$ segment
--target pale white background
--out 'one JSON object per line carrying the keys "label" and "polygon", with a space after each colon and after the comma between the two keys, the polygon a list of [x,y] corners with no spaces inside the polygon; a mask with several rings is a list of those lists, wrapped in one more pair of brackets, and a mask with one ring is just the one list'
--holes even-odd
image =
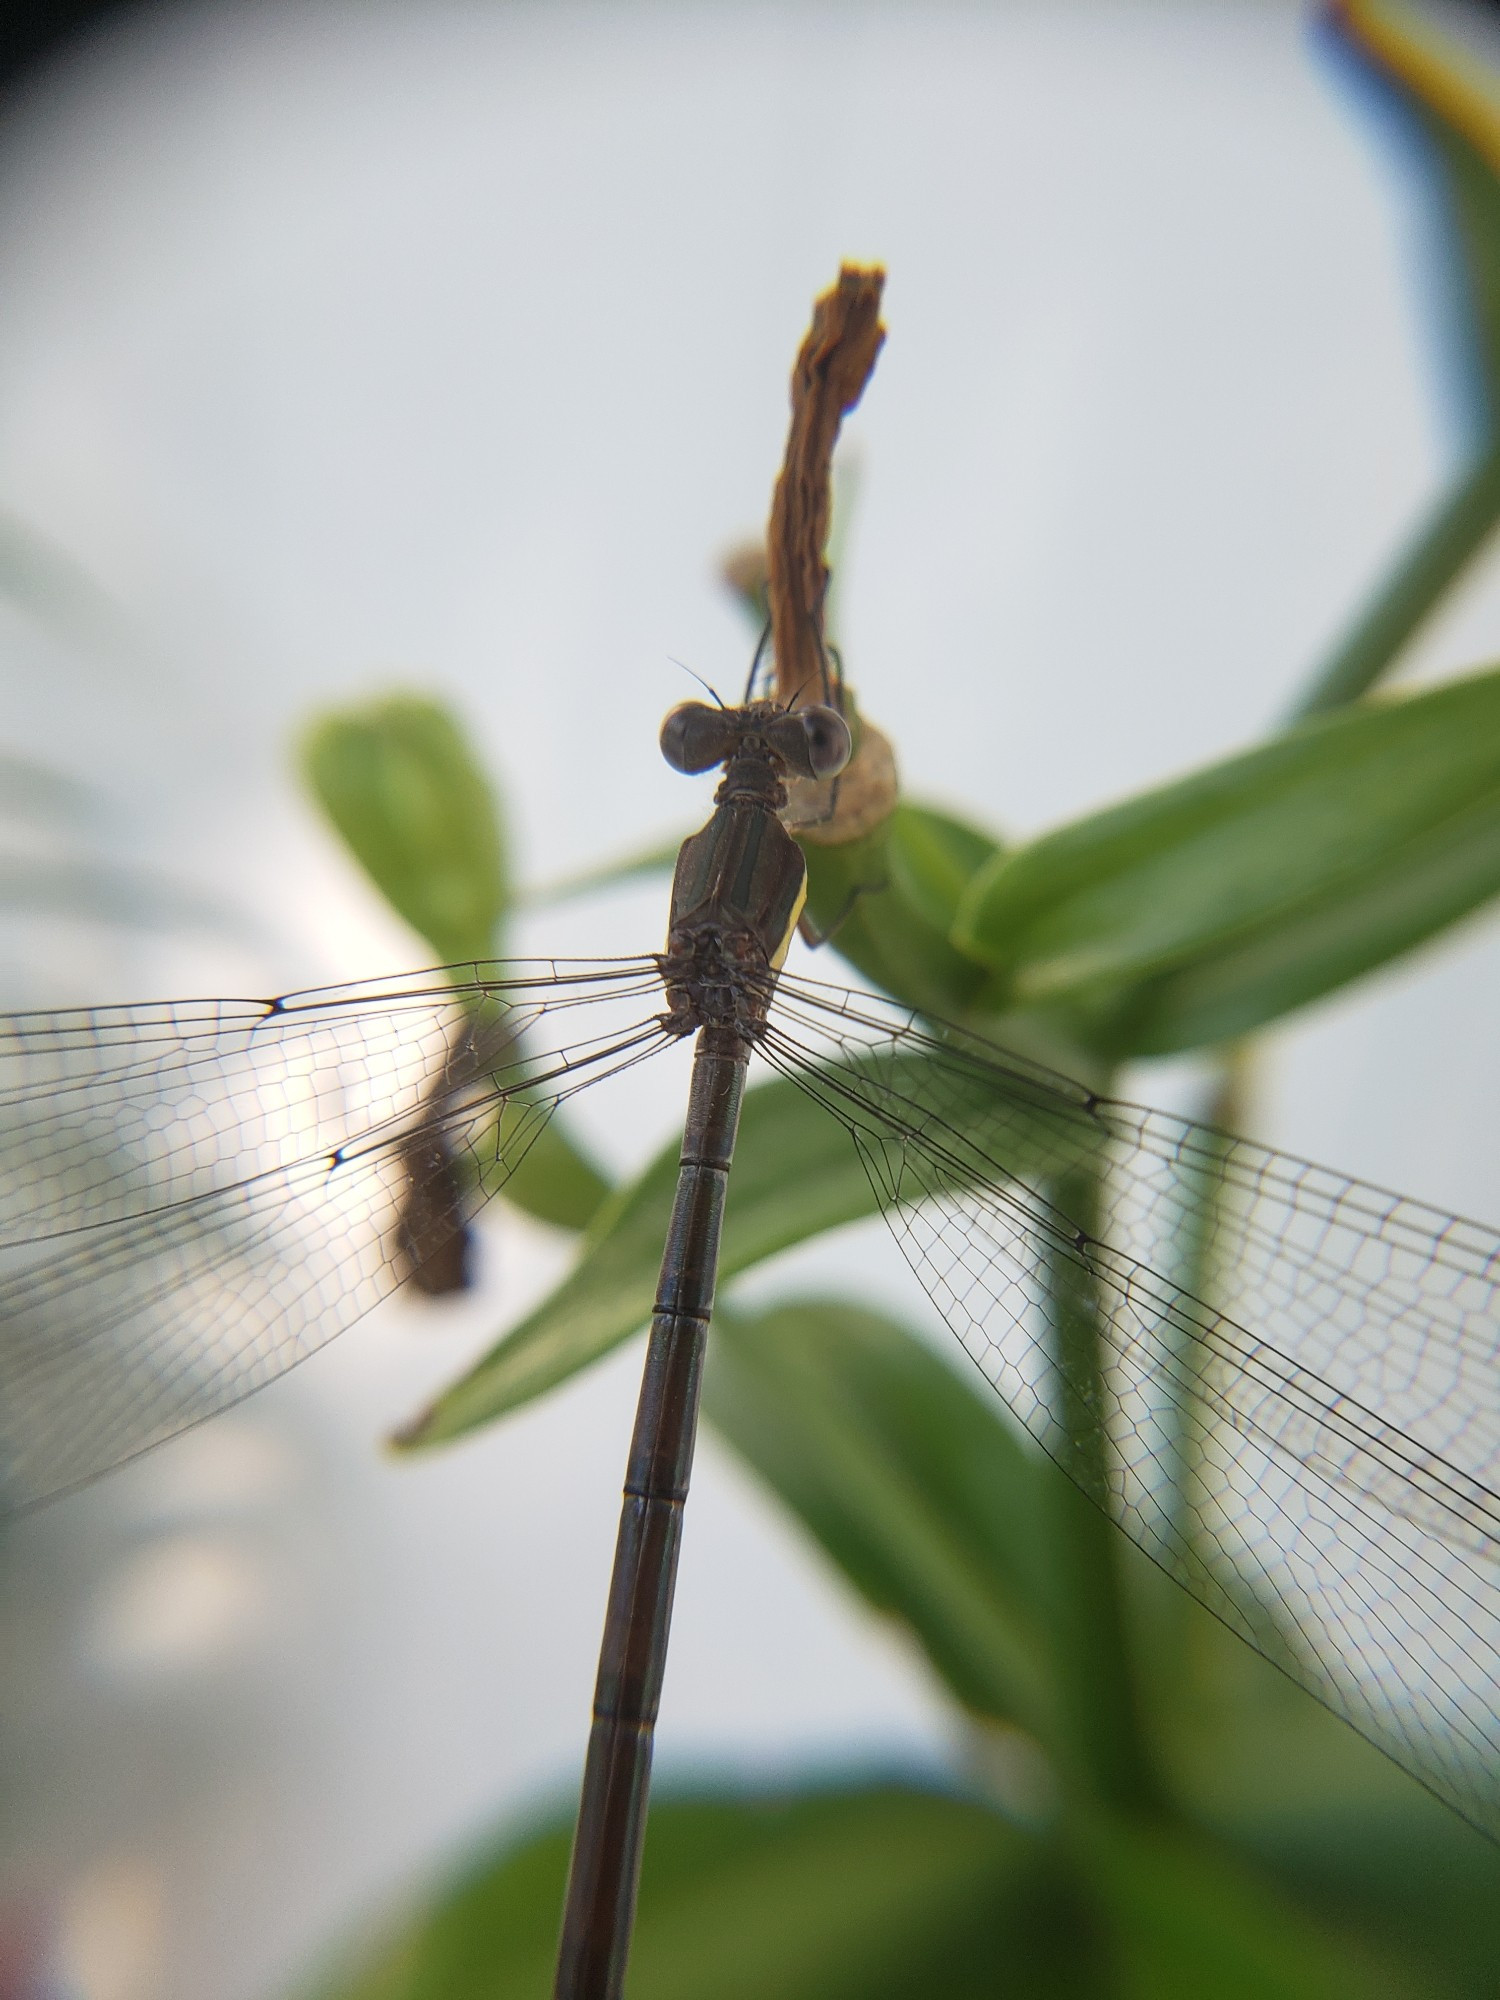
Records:
{"label": "pale white background", "polygon": [[[863,476],[842,594],[848,665],[867,709],[896,736],[909,789],[1023,834],[1247,742],[1279,712],[1454,463],[1460,398],[1444,381],[1412,186],[1287,6],[784,7],[362,4],[186,8],[94,45],[38,83],[0,129],[0,505],[16,588],[0,604],[0,745],[96,788],[43,825],[17,811],[13,850],[137,869],[133,923],[17,920],[0,937],[7,1001],[46,1003],[283,986],[401,968],[421,952],[360,885],[297,793],[289,746],[318,704],[412,683],[456,701],[507,793],[521,872],[551,876],[663,835],[702,805],[656,758],[657,719],[688,687],[675,659],[731,689],[744,670],[745,632],[712,577],[716,554],[762,520],[784,431],[786,374],[812,298],[846,256],[887,261],[889,344],[854,433]],[[47,1936],[60,1992],[85,2000],[258,2000],[463,1839],[571,1786],[580,1753],[638,1351],[447,1457],[392,1468],[378,1440],[550,1280],[563,1246],[512,1221],[489,1240],[484,1293],[439,1321],[397,1305],[245,1410],[10,1533],[0,1583],[5,1897]],[[709,1438],[694,1489],[660,1764],[766,1775],[942,1759],[950,1728],[918,1664],[869,1620]],[[1254,1124],[1262,1136],[1474,1214],[1500,1216],[1494,925],[1477,924],[1407,970],[1309,1015],[1286,1034]],[[558,949],[652,949],[662,928],[659,886],[532,923],[523,941]],[[1414,664],[1437,675],[1500,652],[1500,578],[1488,576],[1451,607]],[[588,1127],[622,1168],[670,1127],[681,1078],[672,1070]],[[865,1290],[895,1264],[860,1242]]]}

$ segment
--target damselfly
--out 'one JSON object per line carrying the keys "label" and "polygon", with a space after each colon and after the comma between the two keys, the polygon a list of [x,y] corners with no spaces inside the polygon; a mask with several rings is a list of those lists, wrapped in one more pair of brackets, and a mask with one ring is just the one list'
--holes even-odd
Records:
{"label": "damselfly", "polygon": [[1037,1444],[1188,1591],[1473,1822],[1500,1836],[1500,1235],[1184,1119],[1106,1099],[960,1028],[779,969],[804,891],[802,855],[778,818],[787,778],[828,778],[848,754],[838,713],[759,702],[731,711],[690,704],[667,720],[662,745],[678,769],[726,768],[713,818],[679,856],[666,953],[626,961],[501,963],[285,997],[14,1016],[1,1027],[0,1482],[16,1506],[87,1480],[273,1380],[411,1277],[453,1260],[469,1219],[508,1179],[560,1103],[692,1033],[696,1049],[682,1160],[629,1467],[558,1975],[561,1996],[617,1995],[623,1983],[656,1714],[728,1172],[748,1062],[766,1063],[843,1126],[907,1261],[966,1350]]}

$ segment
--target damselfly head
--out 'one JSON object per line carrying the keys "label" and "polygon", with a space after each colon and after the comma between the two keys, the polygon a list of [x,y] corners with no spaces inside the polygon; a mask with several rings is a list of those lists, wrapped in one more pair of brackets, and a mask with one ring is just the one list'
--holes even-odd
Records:
{"label": "damselfly head", "polygon": [[661,749],[668,764],[685,774],[700,774],[728,761],[738,753],[759,751],[773,761],[787,777],[832,778],[849,762],[853,743],[847,723],[835,708],[819,704],[785,711],[768,702],[756,702],[740,708],[719,708],[691,701],[680,705],[667,716],[661,731]]}

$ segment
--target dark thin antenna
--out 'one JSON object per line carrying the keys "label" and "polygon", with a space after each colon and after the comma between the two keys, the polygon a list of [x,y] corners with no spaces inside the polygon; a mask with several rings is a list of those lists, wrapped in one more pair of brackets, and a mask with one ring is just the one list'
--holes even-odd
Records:
{"label": "dark thin antenna", "polygon": [[715,704],[722,710],[726,710],[726,705],[711,684],[694,670],[673,656],[668,656],[671,663],[695,680],[711,697]]}

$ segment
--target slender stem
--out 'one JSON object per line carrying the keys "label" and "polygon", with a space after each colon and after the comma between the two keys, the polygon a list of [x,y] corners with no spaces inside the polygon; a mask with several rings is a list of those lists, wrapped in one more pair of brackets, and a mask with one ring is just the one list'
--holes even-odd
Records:
{"label": "slender stem", "polygon": [[747,1054],[745,1046],[725,1030],[704,1028],[697,1041],[680,1165],[627,1471],[554,1988],[556,2000],[618,2000],[623,1988],[639,1876],[654,1732],[666,1657],[684,1507],[692,1463],[708,1324],[712,1306],[727,1180],[743,1092]]}
{"label": "slender stem", "polygon": [[[1158,1809],[1163,1797],[1144,1729],[1125,1624],[1118,1567],[1121,1540],[1114,1524],[1109,1475],[1110,1449],[1098,1298],[1086,1263],[1058,1246],[1051,1255],[1049,1285],[1059,1407],[1070,1481],[1057,1483],[1059,1518],[1054,1575],[1057,1668],[1073,1753],[1082,1779],[1096,1796],[1122,1809]],[[1100,1189],[1093,1169],[1082,1165],[1060,1175],[1054,1193],[1056,1207],[1086,1243],[1098,1238]]]}
{"label": "slender stem", "polygon": [[1293,723],[1332,711],[1364,694],[1389,668],[1480,549],[1500,517],[1500,445],[1486,449],[1442,499],[1381,588],[1296,701],[1286,720]]}

